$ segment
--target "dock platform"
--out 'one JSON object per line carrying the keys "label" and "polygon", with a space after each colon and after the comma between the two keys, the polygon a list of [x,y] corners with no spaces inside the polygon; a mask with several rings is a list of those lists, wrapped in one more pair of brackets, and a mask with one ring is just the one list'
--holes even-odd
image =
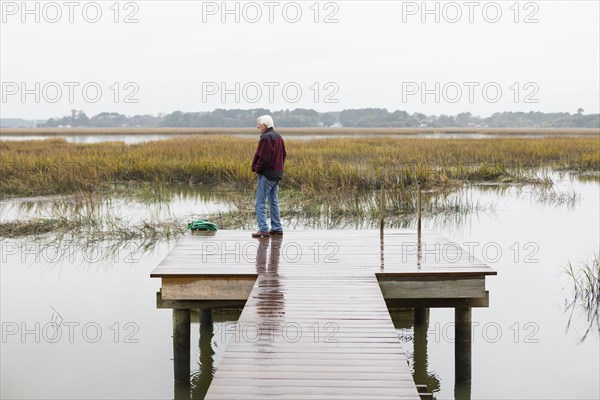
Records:
{"label": "dock platform", "polygon": [[488,307],[489,295],[485,288],[485,277],[497,273],[454,243],[434,233],[410,230],[362,231],[339,231],[289,231],[283,236],[254,239],[245,231],[218,231],[215,235],[192,234],[185,236],[150,275],[162,280],[161,290],[157,295],[158,308],[173,308],[175,380],[189,380],[189,309],[201,309],[204,320],[210,320],[210,310],[215,307],[237,304],[244,307],[207,393],[206,399],[260,399],[267,398],[298,399],[420,399],[429,396],[418,391],[387,307],[406,307],[420,310],[432,307],[456,307],[456,364],[463,379],[470,380],[471,307]]}

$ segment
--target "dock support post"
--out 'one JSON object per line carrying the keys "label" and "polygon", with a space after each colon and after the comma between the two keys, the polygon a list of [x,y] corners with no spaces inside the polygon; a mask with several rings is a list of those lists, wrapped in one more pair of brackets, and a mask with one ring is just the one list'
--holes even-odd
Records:
{"label": "dock support post", "polygon": [[456,382],[471,382],[471,347],[472,339],[471,308],[467,307],[457,307],[455,310],[455,378]]}
{"label": "dock support post", "polygon": [[471,382],[455,382],[455,386],[454,397],[455,400],[471,400]]}
{"label": "dock support post", "polygon": [[428,343],[427,334],[429,323],[429,308],[415,308],[414,311],[414,368],[414,379],[417,384],[428,384],[427,362],[427,358]]}
{"label": "dock support post", "polygon": [[190,309],[173,309],[173,343],[174,365],[174,378],[176,382],[189,382],[190,378]]}
{"label": "dock support post", "polygon": [[414,325],[420,325],[427,324],[429,320],[429,308],[414,308]]}
{"label": "dock support post", "polygon": [[174,395],[173,399],[176,400],[188,400],[192,397],[191,388],[191,383],[189,382],[174,382]]}
{"label": "dock support post", "polygon": [[201,309],[200,311],[201,315],[201,319],[200,321],[202,325],[212,325],[213,323],[213,312],[212,308],[208,308],[206,309]]}

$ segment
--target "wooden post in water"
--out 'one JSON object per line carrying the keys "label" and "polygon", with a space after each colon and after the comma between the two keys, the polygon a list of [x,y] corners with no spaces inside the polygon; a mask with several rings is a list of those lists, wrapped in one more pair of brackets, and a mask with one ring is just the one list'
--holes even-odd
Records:
{"label": "wooden post in water", "polygon": [[457,400],[471,400],[471,382],[456,382],[455,384],[454,399]]}
{"label": "wooden post in water", "polygon": [[173,343],[174,365],[174,378],[176,382],[189,382],[190,378],[190,309],[173,309]]}
{"label": "wooden post in water", "polygon": [[385,263],[384,250],[385,249],[384,242],[384,232],[382,229],[380,232],[380,271],[383,272],[385,267]]}
{"label": "wooden post in water", "polygon": [[422,213],[422,201],[421,186],[420,181],[417,181],[417,209],[418,213],[417,232],[417,268],[421,270],[422,248],[422,239],[421,241],[422,233],[421,227]]}
{"label": "wooden post in water", "polygon": [[427,324],[429,320],[429,308],[415,308],[414,311],[414,325],[420,325]]}
{"label": "wooden post in water", "polygon": [[427,370],[427,349],[428,345],[427,334],[429,323],[429,308],[414,308],[414,322],[413,326],[414,330],[413,351],[414,359],[414,379],[416,384],[427,384],[428,377]]}
{"label": "wooden post in water", "polygon": [[173,399],[176,400],[190,400],[191,396],[191,383],[189,382],[174,382],[174,394]]}
{"label": "wooden post in water", "polygon": [[422,203],[421,185],[420,181],[417,181],[417,199],[418,219],[418,233],[419,239],[421,236],[421,228],[422,210],[422,206],[421,201]]}
{"label": "wooden post in water", "polygon": [[384,269],[384,202],[384,187],[382,182],[381,188],[380,201],[380,270],[383,271]]}
{"label": "wooden post in water", "polygon": [[384,197],[384,186],[382,182],[381,186],[380,199],[380,232],[383,232],[384,228],[384,206],[385,202]]}
{"label": "wooden post in water", "polygon": [[202,325],[212,325],[213,323],[213,312],[212,308],[205,308],[207,309],[202,309],[200,310],[201,316],[200,321]]}
{"label": "wooden post in water", "polygon": [[471,308],[467,307],[457,307],[455,310],[455,381],[458,383],[471,381],[471,345],[472,339]]}

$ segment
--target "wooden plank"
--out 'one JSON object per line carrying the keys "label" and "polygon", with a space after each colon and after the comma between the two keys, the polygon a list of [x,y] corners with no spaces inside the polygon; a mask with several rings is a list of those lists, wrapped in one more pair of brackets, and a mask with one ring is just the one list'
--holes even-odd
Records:
{"label": "wooden plank", "polygon": [[[309,278],[304,282],[289,283],[284,275],[270,275],[266,273],[259,276],[237,325],[238,333],[248,326],[258,326],[265,324],[272,327],[266,336],[257,329],[253,338],[240,334],[234,339],[230,340],[207,394],[207,399],[219,399],[237,397],[241,394],[251,399],[253,394],[258,398],[290,396],[295,394],[307,399],[312,395],[322,398],[333,398],[363,395],[379,395],[397,398],[419,399],[405,356],[374,275],[347,280],[342,285],[334,278],[317,281]],[[351,342],[326,342],[322,337],[329,332],[319,332],[317,336],[310,328],[315,326],[315,322],[329,323],[336,327],[336,334],[341,333],[339,339],[348,338],[348,334],[352,335]],[[322,295],[337,293],[334,297],[345,299],[346,308],[343,312],[325,304]],[[285,330],[291,323],[294,329],[292,339],[285,337]],[[373,334],[384,333],[384,339],[372,340]],[[295,295],[296,301],[286,302],[288,295]],[[264,283],[279,280],[279,286]],[[322,300],[306,303],[307,298]]]}
{"label": "wooden plank", "polygon": [[429,279],[425,280],[421,280],[410,276],[410,279],[384,280],[378,281],[385,299],[398,299],[425,298],[429,299],[440,298],[479,298],[485,295],[485,277],[466,277],[462,279],[440,279],[433,280]]}
{"label": "wooden plank", "polygon": [[212,279],[169,277],[162,277],[162,298],[166,300],[243,300],[247,299],[254,285],[254,278],[250,277],[243,279],[238,278],[232,279]]}
{"label": "wooden plank", "polygon": [[163,299],[160,290],[156,295],[157,308],[162,309],[201,309],[224,308],[243,308],[246,303],[246,300],[169,300]]}

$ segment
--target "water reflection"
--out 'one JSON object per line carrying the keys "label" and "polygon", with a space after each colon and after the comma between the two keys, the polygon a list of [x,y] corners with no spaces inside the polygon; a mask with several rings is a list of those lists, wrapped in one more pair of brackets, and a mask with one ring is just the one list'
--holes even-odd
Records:
{"label": "water reflection", "polygon": [[125,134],[121,135],[75,135],[67,133],[63,135],[45,135],[31,136],[27,135],[21,136],[10,136],[4,135],[0,136],[0,140],[20,141],[25,140],[46,140],[50,138],[61,138],[70,143],[87,144],[110,142],[122,142],[129,144],[141,143],[151,141],[166,140],[177,136],[171,135],[129,135]]}
{"label": "water reflection", "polygon": [[565,300],[565,313],[569,314],[566,328],[566,332],[571,328],[574,314],[578,310],[584,315],[587,323],[583,334],[580,340],[581,342],[585,341],[589,334],[594,331],[600,335],[600,259],[596,254],[591,261],[574,267],[572,263],[569,263],[565,273],[570,279],[572,284],[572,288],[570,298]]}
{"label": "water reflection", "polygon": [[415,316],[414,326],[413,349],[414,381],[418,384],[425,384],[430,392],[437,392],[440,388],[440,382],[438,377],[433,372],[429,372],[428,357],[428,338],[427,334],[429,327],[429,309],[414,310],[414,312],[423,314],[423,318],[418,318]]}
{"label": "water reflection", "polygon": [[[557,135],[550,133],[544,134],[540,133],[532,134],[528,133],[520,134],[486,133],[431,133],[425,132],[416,134],[404,133],[393,134],[371,133],[363,134],[351,132],[347,134],[341,133],[315,133],[297,134],[291,133],[285,134],[285,139],[292,141],[306,141],[322,139],[348,138],[352,139],[365,138],[423,139],[487,139],[504,138],[537,139],[554,137]],[[63,134],[49,135],[42,134],[36,135],[1,135],[0,140],[18,141],[37,140],[46,140],[50,138],[61,138],[70,143],[88,144],[119,141],[128,144],[167,140],[174,138],[211,137],[212,133],[204,134],[135,134],[94,134],[86,135],[67,132]],[[253,138],[253,134],[241,134],[231,133],[226,136],[244,138]],[[578,137],[589,137],[588,135],[575,133],[567,135],[561,134],[561,136]],[[110,127],[106,132],[110,132]]]}
{"label": "water reflection", "polygon": [[199,342],[200,350],[200,355],[199,372],[192,376],[192,399],[204,399],[216,371],[215,360],[215,352],[213,348],[214,330],[214,324],[211,322],[200,322],[200,338]]}
{"label": "water reflection", "polygon": [[394,309],[389,311],[395,327],[398,330],[400,341],[407,344],[412,342],[412,352],[406,347],[407,356],[413,369],[413,379],[417,385],[426,385],[429,393],[436,393],[440,391],[441,381],[435,372],[429,370],[428,344],[429,316],[429,309],[414,310],[408,309]]}

